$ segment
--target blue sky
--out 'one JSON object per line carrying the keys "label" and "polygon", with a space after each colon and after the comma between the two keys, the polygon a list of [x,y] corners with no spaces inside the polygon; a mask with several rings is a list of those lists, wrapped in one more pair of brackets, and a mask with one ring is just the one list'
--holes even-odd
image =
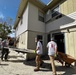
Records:
{"label": "blue sky", "polygon": [[50,0],[41,0],[44,4],[48,4],[48,2],[52,1]]}
{"label": "blue sky", "polygon": [[[20,1],[21,0],[0,0],[0,19],[6,20],[6,19],[10,17],[11,18],[13,19],[13,23],[15,21],[18,9]],[[8,36],[14,37],[16,35],[13,33]]]}
{"label": "blue sky", "polygon": [[15,20],[18,8],[20,1],[21,0],[0,0],[0,18],[5,19],[8,17],[10,17],[14,20]]}
{"label": "blue sky", "polygon": [[[19,5],[21,0],[0,0],[0,19],[1,19],[5,20],[9,17],[13,19],[13,21],[15,21],[18,9]],[[46,4],[51,0],[40,0],[45,4]],[[14,36],[12,33],[11,36]]]}
{"label": "blue sky", "polygon": [[[17,13],[20,1],[21,0],[0,0],[0,18],[5,19],[8,17],[10,17],[14,20],[15,20]],[[40,0],[44,3],[46,4],[51,0]]]}

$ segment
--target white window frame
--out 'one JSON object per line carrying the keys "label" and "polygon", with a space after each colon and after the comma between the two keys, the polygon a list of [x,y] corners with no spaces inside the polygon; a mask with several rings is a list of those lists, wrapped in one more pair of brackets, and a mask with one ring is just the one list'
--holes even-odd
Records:
{"label": "white window frame", "polygon": [[[57,12],[60,12],[60,5],[59,4],[57,5],[53,8],[51,10],[51,17],[53,13],[52,14],[52,10],[53,10],[57,7],[59,7],[59,11]],[[51,18],[53,18],[57,16],[57,15],[53,17]]]}

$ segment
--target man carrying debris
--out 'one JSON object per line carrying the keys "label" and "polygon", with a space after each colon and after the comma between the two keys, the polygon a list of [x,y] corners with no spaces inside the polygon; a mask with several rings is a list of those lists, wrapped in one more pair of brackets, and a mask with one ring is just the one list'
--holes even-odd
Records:
{"label": "man carrying debris", "polygon": [[36,69],[35,67],[34,71],[39,71],[40,69],[40,65],[44,64],[43,63],[42,59],[41,61],[41,56],[43,52],[42,49],[42,45],[39,38],[35,38],[35,42],[37,42],[36,51]]}
{"label": "man carrying debris", "polygon": [[8,38],[2,41],[2,52],[1,59],[3,62],[3,56],[6,62],[8,57],[9,51],[9,43],[10,37],[6,37]]}

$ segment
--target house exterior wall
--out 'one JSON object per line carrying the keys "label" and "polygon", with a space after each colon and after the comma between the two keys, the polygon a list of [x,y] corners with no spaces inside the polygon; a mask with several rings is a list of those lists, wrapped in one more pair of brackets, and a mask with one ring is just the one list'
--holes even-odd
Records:
{"label": "house exterior wall", "polygon": [[[40,32],[30,31],[28,33],[28,49],[31,49],[36,50],[36,44],[35,39],[37,36],[38,35],[42,35],[43,39],[42,38],[43,44],[42,42],[43,48],[43,55],[45,55],[47,51],[45,51],[46,46],[44,45],[46,45],[45,42],[45,34]],[[28,54],[28,59],[35,58],[35,54]]]}
{"label": "house exterior wall", "polygon": [[63,17],[48,23],[46,23],[46,32],[48,32],[56,30],[63,29],[68,27],[75,26],[76,24],[76,12],[72,13],[68,15],[64,16]]}
{"label": "house exterior wall", "polygon": [[[76,24],[76,21],[75,20],[76,18],[75,16],[76,16],[76,1],[75,0],[64,0],[58,4],[59,5],[59,13],[60,13],[65,16],[64,17],[58,19],[55,19],[53,20],[53,18],[51,17],[51,9],[48,10],[46,14],[46,27],[45,28],[46,28],[46,32],[53,31],[53,30],[58,30],[58,29],[61,29],[63,27],[67,25],[67,26],[70,26],[70,25],[72,26],[72,25],[75,25]],[[48,20],[51,20],[49,22],[47,22]],[[57,5],[54,5],[56,7]],[[65,1],[63,2],[63,1]],[[53,7],[53,8],[55,8]],[[53,20],[53,21],[52,20]],[[69,24],[70,23],[70,24]]]}
{"label": "house exterior wall", "polygon": [[[35,39],[37,37],[37,35],[42,35],[44,41],[44,34],[45,34],[45,23],[38,20],[38,14],[39,14],[39,10],[38,7],[34,6],[33,4],[30,3],[28,3],[29,6],[29,16],[28,16],[29,21],[28,21],[28,49],[33,49],[34,50],[36,49],[36,43],[35,43]],[[29,54],[27,55],[28,59],[32,59],[32,58],[35,58],[35,54]],[[45,43],[43,42],[43,44]],[[44,48],[44,47],[43,47]],[[44,52],[45,52],[45,51]],[[44,53],[45,54],[45,53]]]}
{"label": "house exterior wall", "polygon": [[19,36],[19,44],[18,48],[22,48],[25,49],[23,48],[27,49],[28,41],[28,32],[25,32],[20,35]]}
{"label": "house exterior wall", "polygon": [[[75,40],[76,34],[76,1],[74,0],[67,0],[63,2],[60,4],[60,14],[61,12],[64,16],[61,18],[55,20],[51,22],[51,21],[46,23],[46,32],[49,33],[50,31],[50,34],[54,32],[57,33],[59,32],[57,31],[62,32],[63,32],[65,37],[65,50],[66,54],[70,54],[72,56],[76,58],[76,54],[75,56],[76,52],[76,46],[75,48],[76,42],[76,38]],[[69,29],[69,32],[66,30]]]}
{"label": "house exterior wall", "polygon": [[[22,18],[20,18],[18,25],[16,28],[16,33],[15,31],[16,35],[16,39],[18,39],[19,43],[18,41],[16,47],[18,48],[27,49],[28,41],[28,30],[27,32],[28,28],[28,15],[29,5],[27,5],[27,7],[25,9],[24,14],[23,12]],[[28,56],[27,58],[27,54],[25,54],[25,58],[27,61]],[[22,20],[22,25],[21,23]]]}
{"label": "house exterior wall", "polygon": [[[19,36],[15,38],[18,39],[20,40],[18,41],[16,47],[18,48],[27,49],[28,47],[28,31],[26,31],[24,32],[19,35],[17,35]],[[25,52],[24,57],[27,61],[28,57],[28,54],[26,53]]]}
{"label": "house exterior wall", "polygon": [[[16,36],[19,37],[19,43],[17,44],[18,46],[16,47],[21,48],[30,49],[34,49],[35,51],[36,47],[35,39],[37,36],[38,35],[42,35],[44,38],[45,28],[45,23],[38,20],[38,15],[39,11],[38,7],[37,7],[32,4],[28,2],[27,8],[25,10],[22,17],[23,17],[23,22],[21,26],[20,22],[21,24],[21,19],[19,22],[17,29]],[[35,54],[27,54],[27,59],[30,59],[35,58]]]}
{"label": "house exterior wall", "polygon": [[71,14],[72,13],[76,11],[76,0],[66,0],[60,4],[60,12],[65,15]]}
{"label": "house exterior wall", "polygon": [[28,20],[29,18],[28,25],[28,30],[30,30],[40,32],[45,32],[45,23],[38,20],[38,14],[39,10],[38,7],[34,6],[33,4],[29,3],[29,15]]}
{"label": "house exterior wall", "polygon": [[[27,6],[22,16],[22,17],[20,20],[16,29],[16,37],[23,33],[24,32],[28,29],[28,12],[29,6],[27,4]],[[21,25],[21,20],[22,19],[22,23]]]}
{"label": "house exterior wall", "polygon": [[66,49],[66,53],[76,58],[76,45],[75,47],[76,43],[76,38],[75,40],[76,34],[76,28],[72,28],[71,30],[70,28],[70,32],[65,33],[65,39]]}
{"label": "house exterior wall", "polygon": [[[27,7],[26,7],[24,12],[22,16],[22,18],[20,18],[18,25],[16,28],[16,32],[15,30],[16,35],[16,39],[19,39],[19,43],[18,41],[17,46],[19,48],[27,48],[27,43],[28,37],[27,39],[28,35],[28,31],[27,33],[28,27],[28,12],[29,6],[27,4]],[[22,25],[21,23],[22,20]]]}
{"label": "house exterior wall", "polygon": [[[50,16],[46,16],[46,22],[47,23],[42,22],[38,20],[39,8],[32,4],[33,3],[28,2],[27,6],[23,14],[23,23],[21,26],[21,20],[19,21],[18,26],[16,29],[16,37],[19,37],[19,41],[18,46],[19,48],[23,48],[34,49],[35,51],[36,46],[35,41],[35,37],[37,37],[37,35],[42,35],[43,37],[43,46],[44,54],[48,53],[47,52],[46,50],[47,38],[47,34],[54,32],[56,33],[60,32],[64,32],[65,40],[65,51],[66,53],[71,55],[72,56],[76,58],[76,45],[75,47],[76,43],[76,38],[75,40],[76,36],[76,26],[75,28],[76,24],[76,0],[65,0],[64,2],[60,3],[60,14],[61,12],[64,16],[58,19],[51,21],[47,22],[49,20],[51,19],[49,18],[52,18],[50,14]],[[29,60],[30,59],[35,57],[35,54],[27,54]],[[69,29],[69,32],[66,30]]]}

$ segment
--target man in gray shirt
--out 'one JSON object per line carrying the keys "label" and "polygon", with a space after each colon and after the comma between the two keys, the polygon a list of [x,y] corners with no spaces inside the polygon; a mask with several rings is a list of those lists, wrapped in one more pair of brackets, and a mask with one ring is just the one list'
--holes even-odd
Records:
{"label": "man in gray shirt", "polygon": [[3,62],[3,56],[6,62],[8,57],[9,51],[9,43],[10,37],[6,37],[8,38],[2,41],[2,52],[1,59]]}

